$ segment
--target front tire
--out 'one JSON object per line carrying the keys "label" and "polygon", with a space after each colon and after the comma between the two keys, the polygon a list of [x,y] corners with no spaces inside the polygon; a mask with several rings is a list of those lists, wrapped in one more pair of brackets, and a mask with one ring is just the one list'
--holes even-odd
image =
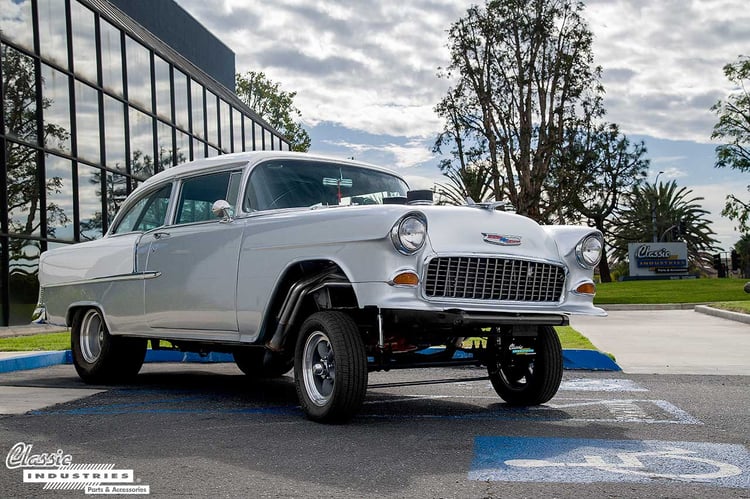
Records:
{"label": "front tire", "polygon": [[145,358],[147,342],[145,339],[114,336],[110,334],[100,311],[94,307],[76,312],[73,320],[71,332],[71,347],[74,366],[80,378],[87,383],[107,383],[125,381],[136,376],[141,368]]}
{"label": "front tire", "polygon": [[365,397],[368,374],[366,353],[363,341],[357,326],[349,316],[341,312],[327,311],[314,313],[302,325],[296,343],[294,369],[296,389],[301,406],[307,417],[312,420],[327,423],[338,423],[347,421],[360,409]]}
{"label": "front tire", "polygon": [[498,345],[497,339],[490,338],[488,342],[492,355],[492,359],[488,366],[488,373],[493,387],[499,396],[509,404],[516,406],[530,406],[542,404],[550,400],[558,391],[562,378],[563,369],[562,348],[556,331],[550,326],[538,326],[538,333],[533,342],[534,356],[529,356],[514,354],[511,350],[512,336],[502,336]]}

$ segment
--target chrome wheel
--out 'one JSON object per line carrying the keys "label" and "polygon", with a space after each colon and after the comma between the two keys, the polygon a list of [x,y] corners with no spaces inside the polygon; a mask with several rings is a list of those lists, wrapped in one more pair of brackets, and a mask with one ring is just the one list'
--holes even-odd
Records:
{"label": "chrome wheel", "polygon": [[295,347],[294,370],[295,386],[301,406],[307,417],[315,421],[329,423],[339,423],[350,419],[361,406],[365,396],[368,374],[366,350],[358,326],[347,314],[337,311],[321,311],[313,314],[307,318],[300,328]]}
{"label": "chrome wheel", "polygon": [[334,353],[328,336],[322,332],[316,330],[308,337],[304,346],[302,371],[305,387],[312,403],[321,407],[328,403],[333,393],[335,382],[335,368]]}
{"label": "chrome wheel", "polygon": [[95,310],[89,310],[82,319],[80,334],[80,341],[81,353],[85,361],[92,364],[98,360],[101,353],[105,333],[102,320],[100,314]]}
{"label": "chrome wheel", "polygon": [[146,350],[146,339],[116,336],[110,334],[101,311],[95,308],[90,308],[77,311],[74,315],[71,327],[71,347],[74,367],[81,378],[88,383],[105,383],[123,381],[133,377],[138,373],[144,361]]}

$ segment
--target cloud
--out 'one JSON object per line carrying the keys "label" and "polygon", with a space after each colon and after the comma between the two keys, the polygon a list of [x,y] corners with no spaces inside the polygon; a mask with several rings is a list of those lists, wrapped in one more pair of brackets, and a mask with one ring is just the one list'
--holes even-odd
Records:
{"label": "cloud", "polygon": [[326,140],[325,144],[350,151],[352,156],[375,155],[381,156],[385,155],[391,157],[392,161],[387,162],[393,167],[398,168],[408,168],[416,166],[432,160],[433,156],[426,144],[418,140],[412,140],[403,145],[392,143],[377,144],[359,143],[355,143],[344,141],[332,141]]}
{"label": "cloud", "polygon": [[[735,60],[739,54],[748,53],[747,42],[750,37],[750,12],[742,1],[715,0],[711,1],[688,0],[642,1],[614,0],[588,0],[586,10],[591,29],[595,36],[594,49],[597,63],[605,68],[603,80],[607,91],[605,102],[610,120],[620,123],[624,132],[650,135],[655,137],[708,142],[717,117],[709,110],[713,104],[732,90],[722,71],[724,65]],[[606,68],[626,69],[633,72],[625,75]]]}

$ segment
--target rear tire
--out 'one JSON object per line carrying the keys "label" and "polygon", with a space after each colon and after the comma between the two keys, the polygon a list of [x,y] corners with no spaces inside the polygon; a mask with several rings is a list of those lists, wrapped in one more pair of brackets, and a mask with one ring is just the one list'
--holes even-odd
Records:
{"label": "rear tire", "polygon": [[490,339],[488,345],[493,353],[492,360],[488,366],[488,373],[492,384],[498,395],[510,405],[521,406],[530,406],[542,404],[550,400],[558,391],[562,378],[563,369],[562,348],[557,334],[552,326],[538,326],[538,334],[533,343],[535,356],[512,355],[509,349],[510,337],[503,337],[498,345],[497,339]]}
{"label": "rear tire", "polygon": [[287,359],[261,348],[242,348],[234,351],[233,356],[236,364],[241,371],[249,377],[258,379],[277,378],[282,376],[291,370],[293,366],[293,359]]}
{"label": "rear tire", "polygon": [[87,308],[76,313],[73,320],[71,332],[71,347],[74,366],[81,379],[87,383],[109,383],[125,381],[131,379],[137,375],[145,359],[147,339],[111,336],[101,313],[97,308]]}
{"label": "rear tire", "polygon": [[307,417],[312,420],[325,423],[340,423],[351,419],[360,408],[365,398],[368,376],[367,359],[364,344],[358,328],[354,321],[346,314],[334,311],[313,313],[302,325],[296,343],[294,368],[296,389],[301,406]]}

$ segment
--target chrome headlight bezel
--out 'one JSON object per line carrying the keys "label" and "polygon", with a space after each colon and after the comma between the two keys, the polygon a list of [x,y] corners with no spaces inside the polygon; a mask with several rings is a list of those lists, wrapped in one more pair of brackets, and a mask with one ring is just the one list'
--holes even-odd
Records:
{"label": "chrome headlight bezel", "polygon": [[576,260],[581,267],[585,269],[594,269],[600,262],[604,246],[602,236],[599,234],[589,234],[579,241],[575,248]]}
{"label": "chrome headlight bezel", "polygon": [[427,219],[422,213],[414,212],[404,216],[397,221],[392,228],[390,233],[391,239],[397,251],[407,256],[415,254],[423,247],[427,237]]}

